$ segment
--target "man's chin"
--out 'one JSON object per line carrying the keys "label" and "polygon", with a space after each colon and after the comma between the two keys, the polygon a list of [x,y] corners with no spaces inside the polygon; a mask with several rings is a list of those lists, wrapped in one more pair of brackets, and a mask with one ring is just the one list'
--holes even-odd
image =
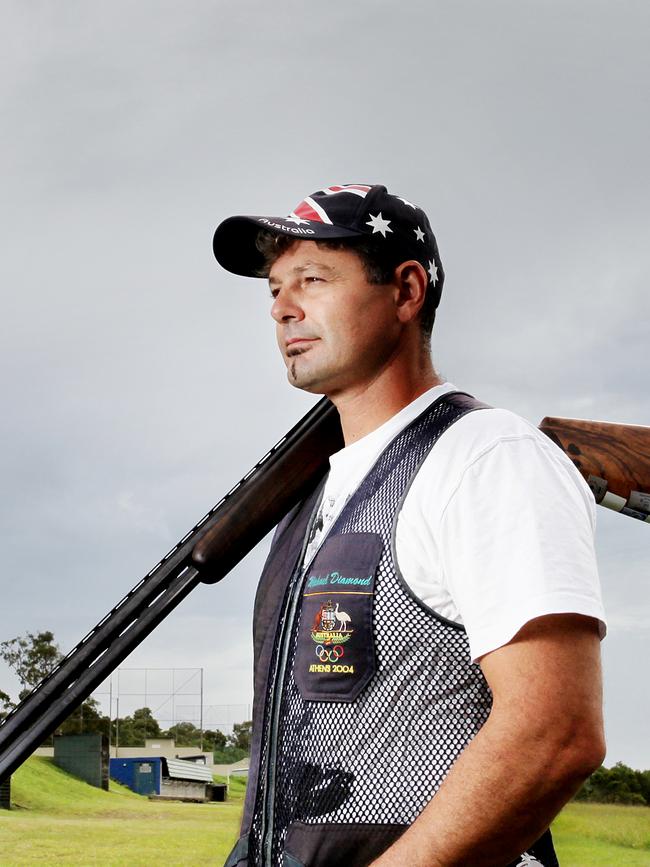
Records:
{"label": "man's chin", "polygon": [[287,381],[294,387],[309,393],[318,394],[327,394],[327,388],[325,379],[303,369],[299,370],[295,361],[287,366]]}
{"label": "man's chin", "polygon": [[306,379],[292,377],[289,371],[287,377],[288,382],[294,387],[306,392],[316,394],[325,394],[327,390],[323,385],[317,382],[313,382]]}

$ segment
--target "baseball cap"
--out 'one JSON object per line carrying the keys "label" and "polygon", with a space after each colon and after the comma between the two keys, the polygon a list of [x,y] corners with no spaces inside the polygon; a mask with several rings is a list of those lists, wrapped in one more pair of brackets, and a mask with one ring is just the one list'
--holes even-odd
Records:
{"label": "baseball cap", "polygon": [[347,184],[330,186],[315,192],[305,198],[286,216],[261,216],[245,215],[229,217],[218,226],[214,235],[213,248],[216,259],[225,269],[242,276],[259,277],[265,264],[263,256],[256,246],[256,239],[260,229],[301,240],[323,241],[362,238],[372,238],[377,245],[384,245],[403,256],[402,262],[410,258],[420,261],[429,275],[429,285],[436,295],[435,305],[439,303],[444,276],[436,241],[427,216],[422,209],[405,198],[389,193],[384,185]]}

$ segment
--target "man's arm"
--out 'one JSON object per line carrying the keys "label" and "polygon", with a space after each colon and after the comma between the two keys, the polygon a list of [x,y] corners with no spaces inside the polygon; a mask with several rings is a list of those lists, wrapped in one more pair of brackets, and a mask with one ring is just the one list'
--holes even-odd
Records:
{"label": "man's arm", "polygon": [[604,746],[599,636],[596,620],[579,615],[563,614],[540,617],[526,624],[510,643],[482,657],[480,664],[493,694],[493,707],[488,720],[456,762],[438,792],[406,833],[374,863],[374,867],[502,867],[517,857],[539,837],[585,779],[604,759]]}

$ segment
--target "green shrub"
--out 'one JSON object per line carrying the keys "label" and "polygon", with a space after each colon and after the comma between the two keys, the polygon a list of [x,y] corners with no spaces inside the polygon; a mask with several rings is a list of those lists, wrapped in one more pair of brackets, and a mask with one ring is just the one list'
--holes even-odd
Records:
{"label": "green shrub", "polygon": [[221,750],[215,750],[213,754],[215,764],[232,764],[239,761],[244,758],[248,757],[249,754],[247,750],[238,747],[228,746]]}
{"label": "green shrub", "polygon": [[576,795],[576,800],[600,803],[650,806],[650,772],[634,770],[620,762],[609,769],[601,767],[590,776]]}

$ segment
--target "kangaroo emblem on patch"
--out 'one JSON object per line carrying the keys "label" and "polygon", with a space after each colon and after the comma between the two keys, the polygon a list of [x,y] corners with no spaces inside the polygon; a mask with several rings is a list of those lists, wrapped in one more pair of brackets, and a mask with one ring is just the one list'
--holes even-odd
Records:
{"label": "kangaroo emblem on patch", "polygon": [[315,643],[329,645],[346,643],[355,631],[351,628],[352,618],[347,612],[340,610],[338,601],[335,607],[330,599],[318,608],[312,624],[311,637]]}
{"label": "kangaroo emblem on patch", "polygon": [[354,631],[351,627],[352,619],[347,612],[340,610],[339,603],[334,606],[330,599],[318,609],[313,621],[311,631],[311,637],[317,646],[315,650],[316,655],[321,662],[335,662],[344,656],[343,644],[349,641]]}

